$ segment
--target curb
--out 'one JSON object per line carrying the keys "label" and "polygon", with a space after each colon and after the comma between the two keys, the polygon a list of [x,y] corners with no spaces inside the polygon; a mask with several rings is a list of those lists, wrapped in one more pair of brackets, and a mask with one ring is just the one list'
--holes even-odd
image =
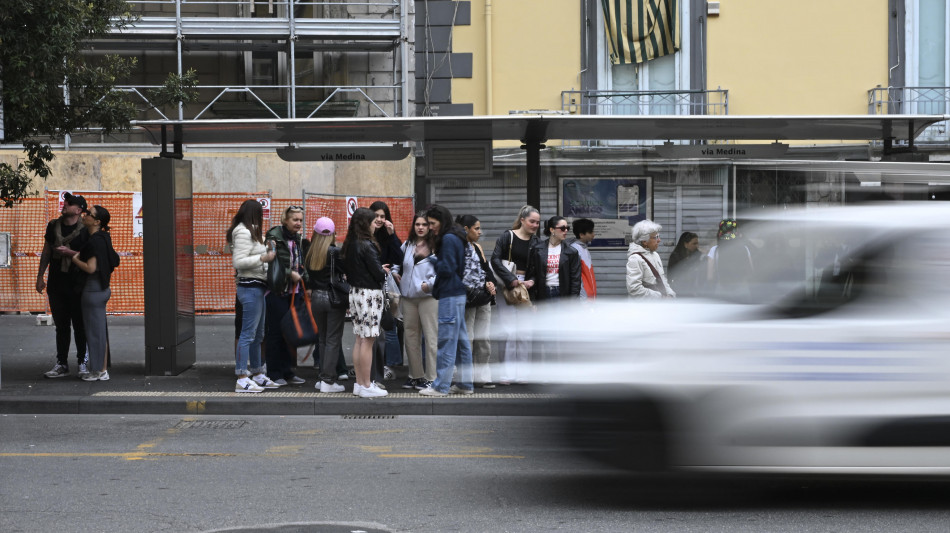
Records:
{"label": "curb", "polygon": [[364,399],[358,398],[269,398],[215,396],[199,393],[178,393],[173,396],[135,397],[131,402],[129,397],[120,395],[0,397],[0,414],[115,414],[138,415],[259,415],[300,416],[331,415],[452,416],[548,416],[557,413],[553,396],[542,394],[513,398],[483,396],[478,397]]}

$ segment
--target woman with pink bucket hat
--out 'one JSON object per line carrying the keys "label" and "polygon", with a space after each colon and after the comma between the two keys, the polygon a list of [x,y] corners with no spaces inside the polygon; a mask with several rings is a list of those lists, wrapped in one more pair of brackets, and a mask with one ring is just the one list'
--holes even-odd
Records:
{"label": "woman with pink bucket hat", "polygon": [[344,392],[345,388],[336,381],[340,355],[346,307],[334,307],[331,302],[331,279],[342,274],[342,260],[339,256],[339,250],[335,245],[335,225],[332,219],[322,216],[314,224],[310,244],[304,262],[309,275],[311,294],[312,309],[319,333],[317,346],[320,359],[318,380],[314,387],[323,393],[337,393]]}

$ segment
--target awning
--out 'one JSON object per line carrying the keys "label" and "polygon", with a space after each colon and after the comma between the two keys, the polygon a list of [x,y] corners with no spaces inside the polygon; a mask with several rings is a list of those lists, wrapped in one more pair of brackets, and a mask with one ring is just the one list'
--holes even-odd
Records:
{"label": "awning", "polygon": [[662,56],[671,54],[680,49],[680,21],[679,0],[601,0],[606,31],[611,50],[610,59],[613,64],[641,63]]}
{"label": "awning", "polygon": [[425,141],[514,140],[530,143],[541,143],[551,140],[747,140],[770,141],[800,140],[807,141],[911,141],[927,127],[937,122],[950,120],[950,115],[732,116],[574,116],[540,114],[492,116],[452,117],[355,118],[157,121],[139,121],[133,125],[148,131],[154,144],[167,143],[194,144],[273,144],[284,145],[308,143],[396,143]]}

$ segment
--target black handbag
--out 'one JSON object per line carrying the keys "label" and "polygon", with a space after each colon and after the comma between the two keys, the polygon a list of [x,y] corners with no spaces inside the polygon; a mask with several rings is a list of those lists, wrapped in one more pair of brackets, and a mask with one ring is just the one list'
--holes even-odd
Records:
{"label": "black handbag", "polygon": [[318,329],[313,314],[310,299],[306,290],[302,290],[303,298],[296,299],[296,290],[291,295],[290,308],[281,321],[281,330],[287,345],[295,348],[316,343],[318,339]]}
{"label": "black handbag", "polygon": [[390,331],[394,329],[395,325],[394,316],[390,310],[391,300],[386,291],[383,291],[384,295],[384,303],[380,321],[380,327],[385,330]]}
{"label": "black handbag", "polygon": [[337,254],[332,248],[329,252],[330,268],[330,288],[328,292],[328,297],[331,307],[335,309],[345,309],[349,307],[349,298],[350,286],[343,276],[342,272],[336,269],[335,264],[335,258]]}
{"label": "black handbag", "polygon": [[266,283],[270,291],[279,294],[283,294],[286,289],[287,281],[286,279],[287,275],[279,258],[279,255],[275,254],[274,258],[269,264],[266,279]]}
{"label": "black handbag", "polygon": [[485,287],[474,288],[466,287],[466,307],[479,307],[487,304],[491,302],[492,296]]}

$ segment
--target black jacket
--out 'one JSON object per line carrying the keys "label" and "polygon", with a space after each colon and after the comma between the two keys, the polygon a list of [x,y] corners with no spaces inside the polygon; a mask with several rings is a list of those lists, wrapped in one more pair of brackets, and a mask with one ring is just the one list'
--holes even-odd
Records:
{"label": "black jacket", "polygon": [[382,290],[385,279],[385,273],[380,262],[378,248],[369,240],[360,240],[353,243],[350,248],[344,250],[345,255],[343,268],[350,286],[356,288],[364,288]]}
{"label": "black jacket", "polygon": [[[512,240],[512,230],[507,230],[497,239],[493,253],[490,262],[491,267],[497,275],[501,277],[504,282],[504,288],[511,288],[513,282],[517,279],[514,274],[504,268],[501,261],[508,260],[510,247]],[[529,241],[529,249],[538,243],[539,239],[536,235],[532,235]]]}
{"label": "black jacket", "polygon": [[[279,264],[285,271],[287,287],[282,291],[282,295],[288,295],[292,288],[291,278],[290,273],[292,269],[291,260],[291,255],[288,243],[283,234],[283,225],[278,225],[273,227],[266,233],[265,242],[271,240],[275,241],[275,247],[276,257]],[[298,264],[296,270],[298,274],[302,277],[301,283],[306,287],[308,281],[308,275],[306,270],[303,266],[305,251],[302,246],[300,233],[294,235],[293,239],[298,252]],[[271,263],[269,268],[273,267],[274,263]]]}
{"label": "black jacket", "polygon": [[[558,274],[560,297],[579,297],[581,289],[581,263],[580,256],[576,249],[562,241]],[[548,239],[538,242],[531,248],[528,267],[525,276],[525,280],[534,280],[534,285],[529,291],[533,301],[538,301],[548,299],[546,287],[546,277],[548,250]]]}

